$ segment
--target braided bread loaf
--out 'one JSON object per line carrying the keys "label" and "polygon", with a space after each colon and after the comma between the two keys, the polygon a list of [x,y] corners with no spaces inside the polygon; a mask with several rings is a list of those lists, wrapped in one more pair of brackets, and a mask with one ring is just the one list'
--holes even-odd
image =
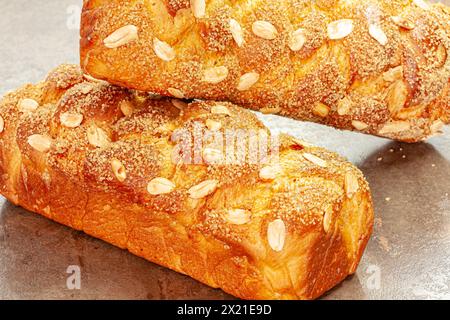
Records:
{"label": "braided bread loaf", "polygon": [[[144,94],[113,86],[101,81],[84,78],[78,66],[64,65],[51,72],[45,82],[26,86],[5,96],[0,105],[0,192],[12,202],[60,223],[85,232],[154,262],[190,276],[213,287],[218,287],[238,297],[250,299],[306,299],[318,297],[355,271],[372,230],[373,214],[370,192],[363,176],[355,167],[335,154],[286,136],[280,136],[278,152],[271,147],[264,162],[225,162],[236,148],[245,156],[251,155],[250,146],[259,142],[246,135],[219,160],[215,151],[206,152],[210,139],[205,137],[204,147],[190,142],[178,148],[180,141],[171,137],[183,138],[209,131],[220,134],[237,130],[245,132],[268,132],[252,113],[228,103],[198,102],[187,104],[176,100],[156,99]],[[185,156],[200,151],[203,161],[187,162]]]}
{"label": "braided bread loaf", "polygon": [[273,113],[298,119],[314,121],[343,129],[354,130],[408,142],[420,141],[438,133],[450,119],[450,10],[445,5],[431,5],[422,0],[279,0],[238,1],[200,0],[85,0],[81,30],[81,65],[87,73],[115,84],[144,91],[182,98],[225,100],[266,113]]}

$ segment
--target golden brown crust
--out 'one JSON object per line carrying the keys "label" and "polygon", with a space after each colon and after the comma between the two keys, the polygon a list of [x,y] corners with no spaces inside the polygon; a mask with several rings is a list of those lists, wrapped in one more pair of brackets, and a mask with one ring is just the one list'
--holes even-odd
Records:
{"label": "golden brown crust", "polygon": [[[203,0],[181,1],[158,0],[154,1],[132,1],[126,0],[100,1],[85,1],[81,31],[81,64],[84,70],[94,76],[122,86],[174,97],[174,88],[188,98],[227,100],[249,108],[376,135],[409,142],[420,141],[438,133],[444,122],[448,122],[449,105],[447,96],[450,80],[450,13],[446,5],[429,5],[422,0],[376,0],[354,1],[328,0],[324,1],[296,0],[270,1],[206,1],[206,14],[194,16],[191,6]],[[349,34],[333,41],[328,29],[335,21],[350,19],[354,28]],[[123,26],[134,26],[134,33],[119,43],[105,45],[104,40]],[[228,72],[218,84],[205,81],[205,71],[213,67],[225,67]],[[238,90],[241,77],[249,72],[258,75],[247,90]],[[256,21],[264,21],[264,25],[253,31]],[[155,38],[159,43],[159,48],[154,48]],[[299,40],[292,45],[292,37]]]}
{"label": "golden brown crust", "polygon": [[[267,133],[267,129],[249,112],[229,103],[195,102],[188,105],[127,90],[83,76],[77,67],[64,65],[51,72],[46,81],[36,85],[28,85],[4,97],[0,104],[0,114],[5,123],[0,133],[0,192],[11,201],[27,209],[111,243],[149,260],[190,276],[204,283],[245,299],[309,299],[318,297],[355,271],[372,230],[373,212],[369,187],[361,172],[335,154],[285,136],[280,137],[279,160],[274,157],[276,149],[267,154],[267,163],[246,161],[225,163],[208,161],[205,152],[201,163],[188,164],[186,156],[199,150],[198,145],[188,143],[179,148],[179,138],[191,137],[199,127],[205,132],[206,125],[221,133],[239,130]],[[235,146],[249,159],[252,154],[249,137],[244,136]],[[205,181],[216,181],[217,187],[212,189],[195,187]],[[39,106],[31,108],[34,104],[24,99],[33,99]],[[226,150],[227,158],[234,153]]]}

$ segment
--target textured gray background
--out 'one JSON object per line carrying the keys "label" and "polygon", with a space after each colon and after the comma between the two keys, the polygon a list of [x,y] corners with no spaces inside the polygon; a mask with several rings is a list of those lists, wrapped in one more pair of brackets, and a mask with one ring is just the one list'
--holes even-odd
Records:
{"label": "textured gray background", "polygon": [[[330,299],[450,299],[450,130],[446,127],[446,135],[432,139],[427,143],[409,145],[391,142],[387,140],[348,132],[343,132],[317,125],[298,122],[271,116],[261,117],[272,130],[287,132],[338,152],[347,157],[364,171],[372,187],[376,212],[375,231],[356,275],[348,279],[323,298]],[[231,299],[220,290],[213,290],[189,278],[150,263],[100,241],[47,220],[8,203],[0,195],[0,299],[79,299],[83,298],[106,299]],[[0,5],[0,37],[2,44],[0,48],[0,95],[25,83],[40,81],[50,69],[63,62],[78,63],[78,15],[82,0],[1,0]],[[66,286],[68,265],[78,265],[81,269],[81,290],[68,290]],[[376,282],[378,271],[380,276],[380,287]]]}

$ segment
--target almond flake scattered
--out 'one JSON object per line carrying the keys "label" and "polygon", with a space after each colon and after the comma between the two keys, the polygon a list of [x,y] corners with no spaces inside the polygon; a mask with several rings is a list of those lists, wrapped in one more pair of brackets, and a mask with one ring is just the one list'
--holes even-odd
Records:
{"label": "almond flake scattered", "polygon": [[244,33],[242,28],[238,22],[234,19],[230,19],[229,21],[230,29],[232,36],[238,46],[238,47],[242,47],[244,43]]}
{"label": "almond flake scattered", "polygon": [[35,135],[31,135],[28,139],[28,143],[31,147],[39,152],[40,152],[44,153],[49,151],[51,147],[52,142],[51,138],[45,135],[37,134],[33,134]]}
{"label": "almond flake scattered", "polygon": [[403,132],[409,130],[411,126],[409,122],[407,121],[396,121],[389,123],[385,124],[379,132],[379,134],[383,135],[384,134],[389,134]]}
{"label": "almond flake scattered", "polygon": [[338,20],[333,22],[328,25],[328,37],[332,40],[337,40],[342,39],[346,37],[352,33],[354,28],[354,24],[353,20],[349,19],[341,19],[343,20]]}
{"label": "almond flake scattered", "polygon": [[271,107],[265,107],[260,109],[259,111],[263,114],[269,115],[270,114],[277,114],[281,112],[281,108],[279,107],[275,107],[269,106]]}
{"label": "almond flake scattered", "polygon": [[229,71],[228,71],[227,67],[223,66],[219,66],[221,67],[215,67],[207,69],[204,71],[202,81],[213,84],[217,84],[225,80],[228,76]]}
{"label": "almond flake scattered", "polygon": [[216,180],[207,180],[189,189],[188,192],[190,198],[195,199],[201,199],[206,197],[212,194],[216,191],[218,185],[218,181]]}
{"label": "almond flake scattered", "polygon": [[132,115],[134,111],[134,108],[131,102],[127,100],[124,100],[120,102],[119,107],[121,111],[124,115],[128,117]]}
{"label": "almond flake scattered", "polygon": [[241,225],[245,224],[249,222],[251,218],[251,214],[247,210],[239,209],[231,209],[233,210],[228,210],[226,215],[225,218],[229,223],[237,225]]}
{"label": "almond flake scattered", "polygon": [[147,190],[149,194],[154,195],[159,195],[171,193],[176,187],[176,185],[171,181],[165,178],[159,177],[150,181],[147,186]]}
{"label": "almond flake scattered", "polygon": [[325,212],[323,218],[323,227],[325,232],[328,233],[330,230],[331,225],[332,221],[333,213],[333,208],[331,205]]}
{"label": "almond flake scattered", "polygon": [[222,105],[215,105],[211,107],[211,111],[209,111],[213,114],[220,114],[224,115],[231,116],[231,114],[229,110],[226,106]]}
{"label": "almond flake scattered", "polygon": [[312,154],[308,153],[303,153],[303,157],[307,160],[314,164],[315,164],[321,167],[327,167],[327,162],[324,160]]}
{"label": "almond flake scattered", "polygon": [[165,42],[162,41],[155,37],[153,41],[153,48],[156,55],[161,59],[168,62],[174,59],[176,55],[174,50],[170,45]]}
{"label": "almond flake scattered", "polygon": [[23,112],[30,112],[34,111],[39,107],[39,103],[33,99],[26,98],[19,101],[19,110]]}
{"label": "almond flake scattered", "polygon": [[434,135],[441,134],[445,124],[444,122],[440,120],[435,120],[430,127],[431,134]]}
{"label": "almond flake scattered", "polygon": [[122,162],[116,159],[113,159],[111,162],[111,167],[114,174],[117,179],[121,182],[125,181],[127,176],[125,167],[122,163]]}
{"label": "almond flake scattered", "polygon": [[379,25],[371,24],[369,27],[369,34],[377,41],[382,45],[384,46],[388,43],[388,39],[385,33],[381,27]]}
{"label": "almond flake scattered", "polygon": [[326,117],[327,117],[330,111],[330,108],[326,105],[322,103],[318,103],[314,106],[313,113],[315,115],[323,118]]}
{"label": "almond flake scattered", "polygon": [[237,88],[240,91],[244,91],[249,90],[252,86],[258,82],[260,76],[258,73],[254,72],[249,72],[251,73],[247,73],[241,76]]}
{"label": "almond flake scattered", "polygon": [[87,137],[90,144],[95,147],[102,148],[107,146],[111,141],[110,139],[104,130],[94,125],[92,125],[88,128],[87,133]]}
{"label": "almond flake scattered", "polygon": [[347,196],[347,197],[351,199],[355,193],[359,190],[359,186],[358,179],[353,173],[349,172],[347,172],[345,176],[345,189]]}
{"label": "almond flake scattered", "polygon": [[403,80],[399,80],[394,83],[391,86],[386,97],[386,101],[390,112],[393,115],[397,114],[405,105],[409,94],[407,86]]}
{"label": "almond flake scattered", "polygon": [[83,120],[83,115],[78,113],[75,113],[68,112],[60,114],[60,121],[63,126],[70,128],[75,128],[81,125],[81,124]]}
{"label": "almond flake scattered", "polygon": [[106,38],[104,40],[104,45],[108,48],[112,49],[120,47],[138,39],[138,29],[136,26],[132,25],[128,25],[118,29]]}
{"label": "almond flake scattered", "polygon": [[369,125],[363,122],[355,120],[352,121],[352,126],[356,129],[360,131],[366,130],[369,126]]}
{"label": "almond flake scattered", "polygon": [[306,42],[306,38],[305,33],[306,35],[306,30],[302,28],[300,28],[291,33],[289,40],[288,45],[291,50],[295,52],[301,50]]}
{"label": "almond flake scattered", "polygon": [[338,106],[337,110],[339,115],[342,116],[349,114],[352,107],[352,103],[350,99],[347,97],[345,97],[338,102]]}
{"label": "almond flake scattered", "polygon": [[268,242],[273,251],[280,252],[283,250],[285,242],[286,236],[286,227],[284,222],[280,219],[276,219],[268,224],[267,234]]}
{"label": "almond flake scattered", "polygon": [[268,40],[272,40],[276,38],[278,34],[278,32],[274,25],[273,26],[270,22],[264,21],[255,21],[252,26],[252,30],[255,35],[261,38]]}

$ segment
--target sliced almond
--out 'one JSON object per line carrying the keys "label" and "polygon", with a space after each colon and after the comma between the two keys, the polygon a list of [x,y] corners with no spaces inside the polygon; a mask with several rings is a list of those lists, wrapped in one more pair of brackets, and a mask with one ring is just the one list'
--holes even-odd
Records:
{"label": "sliced almond", "polygon": [[278,32],[274,25],[269,22],[265,21],[255,21],[252,26],[252,30],[255,35],[261,38],[268,40],[272,40],[276,38],[278,34]]}
{"label": "sliced almond", "polygon": [[321,167],[327,167],[327,162],[324,160],[312,154],[308,153],[303,153],[303,157],[307,160],[314,164],[315,164]]}
{"label": "sliced almond", "polygon": [[352,108],[352,104],[351,100],[347,97],[345,97],[338,102],[337,111],[340,116],[343,116],[349,114]]}
{"label": "sliced almond", "polygon": [[322,117],[322,118],[327,117],[330,111],[330,108],[324,104],[322,103],[317,103],[313,109],[313,114],[317,116]]}
{"label": "sliced almond", "polygon": [[386,97],[386,101],[388,105],[388,107],[392,115],[394,115],[401,110],[404,106],[407,100],[408,96],[408,89],[406,85],[403,80],[399,80],[393,84],[389,89],[388,93]]}
{"label": "sliced almond", "polygon": [[205,17],[206,13],[206,0],[190,0],[191,9],[195,18],[201,18]]}
{"label": "sliced almond", "polygon": [[147,186],[147,190],[149,194],[154,195],[158,195],[171,193],[176,187],[176,185],[171,181],[165,178],[159,177],[150,181]]}
{"label": "sliced almond", "polygon": [[441,43],[435,52],[436,57],[439,64],[439,65],[443,65],[446,63],[448,55],[446,45],[445,45]]}
{"label": "sliced almond", "polygon": [[188,107],[188,104],[185,102],[181,100],[176,99],[172,99],[171,102],[173,106],[180,110],[183,110]]}
{"label": "sliced almond", "polygon": [[241,76],[237,88],[240,91],[245,91],[249,89],[255,84],[258,82],[260,76],[258,73],[254,72],[249,72],[251,73],[247,73]]}
{"label": "sliced almond", "polygon": [[223,105],[215,105],[211,107],[211,113],[214,114],[221,114],[231,116],[231,113],[227,107]]}
{"label": "sliced almond", "polygon": [[330,230],[331,225],[332,221],[333,213],[333,208],[331,205],[325,212],[323,218],[323,227],[325,232],[328,233]]}
{"label": "sliced almond", "polygon": [[51,214],[51,210],[50,206],[45,206],[47,207],[43,208],[43,212],[48,216],[52,215]]}
{"label": "sliced almond", "polygon": [[0,116],[0,132],[1,134],[4,130],[4,120],[2,116]]}
{"label": "sliced almond", "polygon": [[184,99],[185,97],[184,93],[180,90],[175,88],[168,88],[168,90],[169,94],[170,94],[174,97],[180,99]]}
{"label": "sliced almond", "polygon": [[328,35],[329,39],[333,40],[337,40],[342,39],[348,36],[353,32],[354,28],[354,24],[353,20],[349,19],[341,19],[343,20],[338,20],[328,24]]}
{"label": "sliced almond", "polygon": [[430,10],[431,8],[431,7],[426,1],[422,0],[413,0],[414,3],[419,7],[424,10]]}
{"label": "sliced almond", "polygon": [[396,25],[400,27],[408,30],[412,30],[416,27],[415,24],[411,21],[403,17],[399,16],[395,16],[391,17],[391,19]]}
{"label": "sliced almond", "polygon": [[384,134],[389,134],[403,132],[408,130],[412,127],[408,121],[394,121],[389,123],[385,124],[379,132],[379,134],[383,135]]}
{"label": "sliced almond", "polygon": [[359,186],[358,179],[352,172],[347,172],[345,175],[345,190],[347,197],[351,199],[355,193],[359,190]]}
{"label": "sliced almond", "polygon": [[128,117],[132,115],[134,112],[134,108],[131,102],[127,100],[124,100],[120,102],[119,107],[121,111],[124,115]]}
{"label": "sliced almond", "polygon": [[[442,132],[442,130],[445,124],[444,122],[440,120],[435,120],[430,127],[431,134],[434,135],[441,134]],[[1,133],[1,129],[0,131]]]}
{"label": "sliced almond", "polygon": [[223,155],[221,151],[216,149],[210,148],[205,148],[203,151],[203,158],[206,162],[207,163],[212,164],[216,164],[222,161],[223,157]]}
{"label": "sliced almond", "polygon": [[281,171],[279,166],[269,165],[270,166],[266,166],[260,169],[259,173],[259,177],[263,180],[269,181],[272,180],[276,179],[280,172]]}
{"label": "sliced almond", "polygon": [[60,121],[63,126],[70,128],[75,128],[81,125],[81,124],[83,120],[83,115],[78,113],[65,112],[65,113],[60,114]]}
{"label": "sliced almond", "polygon": [[279,252],[283,250],[285,242],[286,236],[286,227],[284,222],[280,219],[276,219],[268,224],[267,235],[268,242],[270,246],[274,251]]}
{"label": "sliced almond", "polygon": [[222,128],[222,124],[220,122],[209,119],[207,119],[205,123],[207,128],[212,131],[217,131],[221,129]]}
{"label": "sliced almond", "polygon": [[301,50],[306,42],[306,30],[302,28],[300,28],[290,34],[288,45],[289,47],[292,51],[297,51]]}
{"label": "sliced almond", "polygon": [[111,49],[120,47],[138,39],[138,29],[136,26],[132,25],[128,25],[118,29],[106,38],[103,42],[106,47]]}
{"label": "sliced almond", "polygon": [[360,121],[354,120],[352,122],[352,126],[356,129],[360,131],[366,130],[369,126],[368,124]]}
{"label": "sliced almond", "polygon": [[217,84],[225,80],[228,76],[229,71],[228,71],[227,67],[223,66],[219,66],[221,67],[216,67],[210,68],[205,70],[203,76],[202,81],[213,84]]}
{"label": "sliced almond", "polygon": [[377,41],[382,45],[384,46],[388,43],[388,39],[387,36],[383,30],[379,25],[374,24],[370,24],[369,27],[369,34]]}
{"label": "sliced almond", "polygon": [[281,108],[279,107],[275,107],[271,106],[269,107],[265,107],[260,109],[259,111],[264,114],[277,114],[281,112]]}
{"label": "sliced almond", "polygon": [[37,134],[35,134],[28,137],[28,143],[31,147],[39,152],[40,152],[44,153],[49,151],[51,147],[52,142],[51,138],[45,135]]}
{"label": "sliced almond", "polygon": [[206,197],[212,194],[216,191],[218,185],[218,181],[216,180],[207,180],[189,189],[188,191],[190,198],[195,199],[201,199]]}
{"label": "sliced almond", "polygon": [[228,210],[225,216],[225,218],[229,223],[237,225],[241,225],[245,224],[249,222],[251,218],[251,214],[247,210],[239,209],[231,209],[233,210]]}
{"label": "sliced almond", "polygon": [[403,79],[403,70],[404,70],[403,66],[398,66],[394,68],[392,68],[384,73],[383,75],[383,79],[388,82],[392,82]]}
{"label": "sliced almond", "polygon": [[156,55],[161,59],[168,62],[174,59],[176,55],[174,50],[170,45],[163,41],[162,41],[155,37],[153,40],[153,48]]}
{"label": "sliced almond", "polygon": [[230,19],[229,21],[230,29],[232,36],[238,46],[238,47],[242,47],[244,43],[244,33],[242,28],[238,22],[234,19]]}
{"label": "sliced almond", "polygon": [[111,141],[110,139],[104,130],[94,125],[92,125],[88,128],[87,133],[87,137],[89,142],[92,146],[102,148],[102,147],[106,147]]}
{"label": "sliced almond", "polygon": [[34,111],[39,107],[39,103],[33,99],[26,98],[19,101],[19,110],[22,112],[29,112]]}
{"label": "sliced almond", "polygon": [[117,179],[121,182],[125,181],[127,176],[125,167],[122,163],[122,162],[116,159],[113,159],[111,162],[111,167],[114,174]]}

